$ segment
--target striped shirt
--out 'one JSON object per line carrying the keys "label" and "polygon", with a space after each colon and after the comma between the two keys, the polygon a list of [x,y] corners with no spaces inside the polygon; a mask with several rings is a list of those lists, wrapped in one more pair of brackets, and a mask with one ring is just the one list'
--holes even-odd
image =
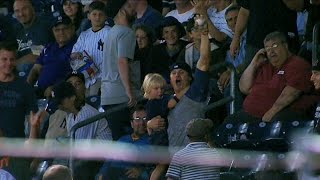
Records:
{"label": "striped shirt", "polygon": [[[76,130],[75,139],[95,139],[112,140],[111,131],[109,128],[108,123],[106,119],[101,119],[101,120],[94,122]],[[76,116],[72,113],[68,114],[67,119],[67,126],[68,134],[71,135],[70,133],[71,128],[76,124],[80,122],[96,115],[100,112],[88,104],[85,104],[81,109]]]}
{"label": "striped shirt", "polygon": [[213,165],[217,160],[218,156],[218,152],[214,148],[210,148],[205,142],[192,142],[194,143],[189,143],[186,147],[174,154],[166,175],[166,177],[169,177],[173,179],[194,180],[194,179],[209,180],[216,180],[220,179],[219,168]]}
{"label": "striped shirt", "polygon": [[225,11],[233,4],[231,4],[223,10],[218,12],[217,9],[213,8],[212,7],[207,10],[208,15],[210,19],[210,20],[215,27],[221,32],[225,34],[229,37],[231,38],[233,37],[233,33],[231,29],[228,26],[225,17]]}

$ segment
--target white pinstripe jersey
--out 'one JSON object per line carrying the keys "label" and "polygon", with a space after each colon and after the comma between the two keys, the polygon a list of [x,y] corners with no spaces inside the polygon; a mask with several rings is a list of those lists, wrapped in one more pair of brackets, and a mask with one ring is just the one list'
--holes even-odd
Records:
{"label": "white pinstripe jersey", "polygon": [[97,75],[97,77],[101,77],[101,72],[103,58],[103,47],[105,42],[104,42],[108,33],[110,29],[110,27],[109,26],[105,26],[105,27],[95,32],[90,28],[87,30],[81,33],[77,41],[73,47],[72,52],[72,53],[77,52],[81,52],[81,53],[85,50],[92,58],[94,62],[99,69],[101,71]]}
{"label": "white pinstripe jersey", "polygon": [[[106,119],[101,119],[101,120],[94,122],[76,130],[75,139],[95,139],[112,140],[111,131],[108,125],[108,123]],[[68,114],[67,119],[67,126],[68,134],[71,135],[70,132],[71,128],[76,124],[80,122],[96,115],[99,114],[99,111],[93,107],[87,104],[85,104],[81,109],[76,116],[72,113]]]}

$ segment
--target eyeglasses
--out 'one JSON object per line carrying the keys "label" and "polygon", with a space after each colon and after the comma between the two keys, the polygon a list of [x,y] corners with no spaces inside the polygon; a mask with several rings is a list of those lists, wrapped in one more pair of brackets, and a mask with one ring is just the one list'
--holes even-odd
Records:
{"label": "eyeglasses", "polygon": [[264,50],[268,52],[269,51],[272,49],[278,48],[280,44],[284,43],[285,42],[281,42],[277,43],[273,43],[272,46],[267,47],[263,48],[266,49]]}
{"label": "eyeglasses", "polygon": [[145,118],[147,117],[135,117],[137,118],[133,118],[133,121],[139,122],[148,120]]}

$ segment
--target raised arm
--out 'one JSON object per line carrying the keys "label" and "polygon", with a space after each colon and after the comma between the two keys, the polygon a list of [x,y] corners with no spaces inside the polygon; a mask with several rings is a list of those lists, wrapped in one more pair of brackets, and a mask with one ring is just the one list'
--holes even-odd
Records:
{"label": "raised arm", "polygon": [[[196,68],[202,71],[208,71],[210,63],[211,57],[210,47],[210,43],[208,34],[208,30],[207,29],[203,29],[201,36],[200,53],[200,57],[198,62]],[[195,20],[196,22],[198,21],[196,20]]]}
{"label": "raised arm", "polygon": [[30,126],[30,130],[29,139],[34,139],[39,137],[40,131],[40,125],[41,123],[45,118],[47,114],[47,112],[45,111],[43,111],[35,113],[31,111],[30,113],[29,120]]}
{"label": "raised arm", "polygon": [[239,11],[237,20],[236,24],[235,31],[232,41],[230,45],[230,52],[231,56],[235,56],[239,50],[240,42],[240,38],[243,33],[245,30],[247,26],[248,21],[250,12],[249,10],[242,7],[241,7]]}
{"label": "raised arm", "polygon": [[208,25],[208,30],[210,35],[216,40],[220,42],[222,42],[226,40],[227,36],[226,34],[218,30],[211,21],[208,15],[207,11],[210,6],[209,4],[209,0],[191,0],[191,4],[193,5],[195,9],[195,13],[198,14],[202,14],[205,19]]}

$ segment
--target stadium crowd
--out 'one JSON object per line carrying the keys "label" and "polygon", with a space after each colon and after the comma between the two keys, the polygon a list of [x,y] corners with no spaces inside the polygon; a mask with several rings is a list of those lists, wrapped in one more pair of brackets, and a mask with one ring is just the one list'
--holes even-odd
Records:
{"label": "stadium crowd", "polygon": [[[315,128],[320,117],[319,110],[320,64],[316,58],[312,64],[313,36],[313,28],[320,20],[320,0],[153,0],[1,0],[0,5],[0,137],[33,139],[56,140],[55,146],[61,145],[61,139],[70,139],[72,127],[78,123],[105,111],[111,112],[106,117],[78,129],[75,134],[75,140],[92,139],[129,143],[137,146],[141,153],[151,151],[158,146],[165,147],[172,158],[171,163],[160,162],[153,164],[133,163],[111,160],[98,161],[76,160],[71,170],[66,160],[56,159],[28,159],[9,157],[0,154],[0,177],[7,179],[60,179],[107,179],[223,179],[220,175],[220,168],[209,164],[219,158],[219,142],[231,140],[217,140],[217,134],[223,132],[231,124],[235,126],[240,124],[265,122],[265,123],[315,120]],[[234,105],[233,110],[226,104],[210,109],[205,108],[211,104],[229,96],[233,97]],[[39,173],[39,168],[44,160],[51,165],[45,173]],[[47,102],[46,108],[40,108],[40,100]],[[50,146],[53,141],[45,141],[44,146]],[[269,179],[271,176],[264,176],[256,179]],[[111,111],[119,106],[124,108]],[[178,147],[180,151],[172,151]]]}

